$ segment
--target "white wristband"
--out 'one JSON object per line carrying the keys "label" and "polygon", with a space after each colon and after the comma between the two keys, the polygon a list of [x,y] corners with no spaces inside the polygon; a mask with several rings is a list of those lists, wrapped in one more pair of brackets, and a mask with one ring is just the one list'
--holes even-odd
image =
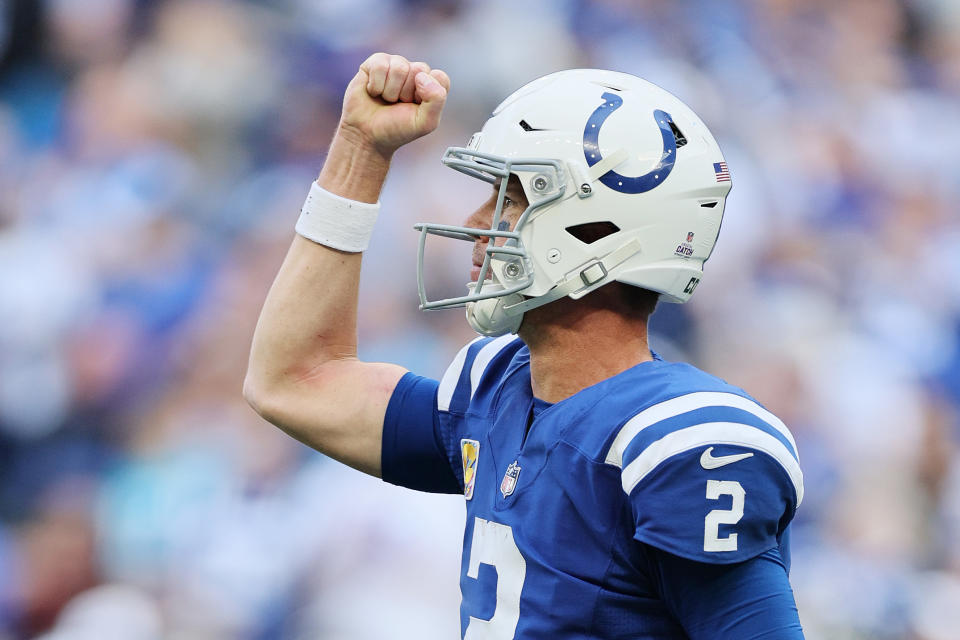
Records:
{"label": "white wristband", "polygon": [[361,252],[368,248],[369,242],[380,207],[379,203],[372,204],[351,200],[331,193],[323,189],[314,181],[302,209],[295,228],[296,233],[314,242],[346,252]]}

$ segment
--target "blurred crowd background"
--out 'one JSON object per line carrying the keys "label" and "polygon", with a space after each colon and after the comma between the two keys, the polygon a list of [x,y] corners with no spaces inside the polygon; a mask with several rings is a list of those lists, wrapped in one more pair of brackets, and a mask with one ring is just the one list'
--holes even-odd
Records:
{"label": "blurred crowd background", "polygon": [[[448,639],[458,635],[458,575],[463,513],[461,498],[420,495],[390,487],[328,461],[264,423],[245,405],[240,393],[253,324],[337,121],[343,89],[367,54],[384,49],[446,69],[454,86],[440,130],[397,154],[372,247],[365,257],[361,312],[362,357],[398,362],[421,374],[438,376],[471,333],[459,312],[417,311],[414,221],[460,221],[481,202],[488,188],[439,165],[444,147],[465,142],[502,97],[536,76],[570,66],[610,68],[642,75],[684,98],[714,130],[727,156],[734,185],[719,243],[695,298],[686,306],[661,305],[652,322],[652,346],[669,359],[685,359],[745,388],[787,422],[797,436],[807,493],[795,523],[792,579],[808,639],[955,640],[960,632],[960,4],[952,0],[584,0],[512,2],[508,0],[0,0],[0,639]],[[468,260],[439,248],[432,275],[459,292],[469,273]]]}

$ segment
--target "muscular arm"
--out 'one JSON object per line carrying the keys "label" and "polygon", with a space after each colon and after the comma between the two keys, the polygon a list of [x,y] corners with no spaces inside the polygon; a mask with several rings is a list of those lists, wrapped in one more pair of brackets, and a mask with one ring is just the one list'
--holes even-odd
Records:
{"label": "muscular arm", "polygon": [[[383,417],[392,392],[405,370],[397,365],[361,362],[357,358],[357,298],[362,254],[339,251],[296,236],[266,299],[254,334],[243,396],[260,415],[304,443],[366,473],[379,476]],[[329,192],[353,200],[372,203],[377,201],[395,149],[437,128],[450,81],[442,71],[432,70],[424,63],[410,63],[402,57],[376,53],[365,61],[345,92],[342,118],[317,183]]]}

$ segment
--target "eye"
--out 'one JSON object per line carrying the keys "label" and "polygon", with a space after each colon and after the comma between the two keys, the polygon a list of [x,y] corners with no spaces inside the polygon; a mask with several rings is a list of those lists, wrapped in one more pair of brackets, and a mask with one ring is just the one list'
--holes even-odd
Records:
{"label": "eye", "polygon": [[503,195],[503,208],[505,209],[509,207],[520,207],[520,198],[512,198],[507,195]]}

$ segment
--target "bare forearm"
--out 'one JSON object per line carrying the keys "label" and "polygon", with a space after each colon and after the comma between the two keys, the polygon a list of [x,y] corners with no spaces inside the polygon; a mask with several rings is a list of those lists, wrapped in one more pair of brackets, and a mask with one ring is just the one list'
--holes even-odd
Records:
{"label": "bare forearm", "polygon": [[[303,379],[312,375],[318,367],[333,359],[355,358],[356,354],[356,316],[361,254],[342,252],[296,236],[267,297],[258,322],[251,351],[249,375],[255,377],[260,384],[269,384],[280,379]],[[366,202],[377,202],[389,165],[389,159],[361,142],[337,134],[317,183],[326,190],[346,198]]]}
{"label": "bare forearm", "polygon": [[388,171],[392,153],[386,153],[379,151],[358,132],[347,126],[341,126],[331,144],[327,159],[317,181],[320,186],[331,193],[353,200],[370,203],[377,202]]}

